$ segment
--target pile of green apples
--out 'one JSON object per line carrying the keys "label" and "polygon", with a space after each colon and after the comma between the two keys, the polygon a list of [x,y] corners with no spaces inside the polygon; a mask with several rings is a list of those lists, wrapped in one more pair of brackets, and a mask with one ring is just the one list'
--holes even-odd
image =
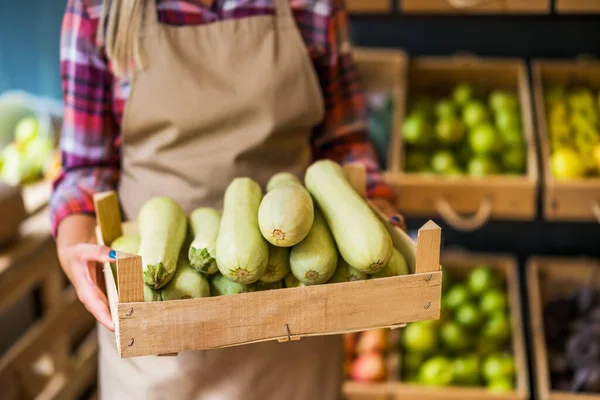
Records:
{"label": "pile of green apples", "polygon": [[472,269],[465,280],[452,282],[453,278],[444,269],[441,318],[437,321],[422,321],[411,323],[403,330],[401,343],[402,349],[401,380],[428,386],[484,386],[492,392],[507,392],[513,390],[515,378],[515,368],[511,348],[511,329],[508,300],[503,280],[495,270],[485,265],[480,265]]}
{"label": "pile of green apples", "polygon": [[494,90],[487,94],[468,83],[459,83],[444,97],[435,99],[431,96],[425,94],[417,95],[409,104],[408,113],[403,126],[403,138],[406,145],[405,171],[416,173],[431,173],[448,176],[460,176],[464,175],[478,177],[501,174],[521,174],[525,173],[526,151],[523,137],[519,102],[516,94],[508,90]]}
{"label": "pile of green apples", "polygon": [[596,94],[588,87],[574,87],[568,88],[562,85],[556,85],[545,88],[545,101],[551,150],[551,166],[554,177],[560,180],[565,180],[600,176],[600,91]]}
{"label": "pile of green apples", "polygon": [[33,116],[29,116],[20,120],[17,124],[14,130],[12,142],[2,149],[0,153],[0,181],[14,186],[22,184],[32,183],[42,178],[52,159],[54,147],[54,144],[52,139],[40,134],[39,129],[39,122],[37,118]]}

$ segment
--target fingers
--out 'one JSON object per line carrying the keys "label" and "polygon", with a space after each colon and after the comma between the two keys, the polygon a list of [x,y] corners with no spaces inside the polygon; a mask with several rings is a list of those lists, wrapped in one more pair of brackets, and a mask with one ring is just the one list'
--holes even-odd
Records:
{"label": "fingers", "polygon": [[79,244],[76,251],[78,252],[79,260],[86,263],[90,261],[94,261],[102,263],[113,261],[116,259],[116,255],[114,251],[109,248],[110,247],[100,245],[92,244]]}
{"label": "fingers", "polygon": [[73,283],[79,298],[89,312],[102,324],[108,329],[112,331],[115,329],[109,312],[108,301],[105,294],[100,289],[90,278],[90,270],[97,268],[95,262],[91,261],[86,265],[79,266],[73,270]]}

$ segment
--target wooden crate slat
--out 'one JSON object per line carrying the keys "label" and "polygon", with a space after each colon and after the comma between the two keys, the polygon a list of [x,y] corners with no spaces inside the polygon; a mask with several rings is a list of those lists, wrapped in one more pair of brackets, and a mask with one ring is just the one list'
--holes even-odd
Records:
{"label": "wooden crate slat", "polygon": [[589,13],[600,13],[600,1],[596,0],[556,0],[556,9],[558,13],[572,14]]}
{"label": "wooden crate slat", "polygon": [[402,11],[406,13],[441,14],[498,14],[523,13],[527,14],[536,13],[548,13],[550,10],[550,5],[548,0],[402,0],[401,5]]}
{"label": "wooden crate slat", "polygon": [[392,5],[391,0],[346,0],[345,2],[346,8],[348,12],[353,14],[360,13],[382,13],[391,12]]}

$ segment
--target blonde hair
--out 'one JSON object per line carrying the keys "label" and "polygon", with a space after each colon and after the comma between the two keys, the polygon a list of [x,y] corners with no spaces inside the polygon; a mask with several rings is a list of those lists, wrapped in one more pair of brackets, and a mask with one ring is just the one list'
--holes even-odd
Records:
{"label": "blonde hair", "polygon": [[141,40],[144,14],[146,2],[156,0],[103,0],[102,11],[98,27],[97,41],[99,45],[104,47],[107,55],[112,64],[113,73],[120,77],[131,77],[136,70],[144,69],[146,65],[146,60]]}

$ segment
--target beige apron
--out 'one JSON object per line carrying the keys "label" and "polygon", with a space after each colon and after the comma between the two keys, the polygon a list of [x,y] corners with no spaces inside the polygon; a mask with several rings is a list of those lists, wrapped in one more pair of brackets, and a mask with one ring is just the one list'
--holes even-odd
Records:
{"label": "beige apron", "polygon": [[[312,128],[324,118],[324,108],[321,90],[306,48],[286,0],[276,0],[276,15],[230,20],[199,26],[174,27],[158,23],[155,0],[149,0],[145,13],[144,40],[149,62],[147,69],[137,74],[133,81],[123,120],[123,164],[119,193],[126,219],[134,219],[142,204],[152,196],[165,195],[173,197],[189,212],[200,206],[220,207],[224,191],[235,176],[249,176],[264,186],[271,175],[279,171],[287,171],[302,176],[311,159],[310,137]],[[121,360],[117,354],[114,335],[100,327],[100,395],[103,400],[132,399],[242,399],[246,400],[281,399],[340,399],[343,357],[341,339],[336,336],[313,338],[287,343],[270,342],[210,351],[181,353],[176,357],[143,357]]]}

